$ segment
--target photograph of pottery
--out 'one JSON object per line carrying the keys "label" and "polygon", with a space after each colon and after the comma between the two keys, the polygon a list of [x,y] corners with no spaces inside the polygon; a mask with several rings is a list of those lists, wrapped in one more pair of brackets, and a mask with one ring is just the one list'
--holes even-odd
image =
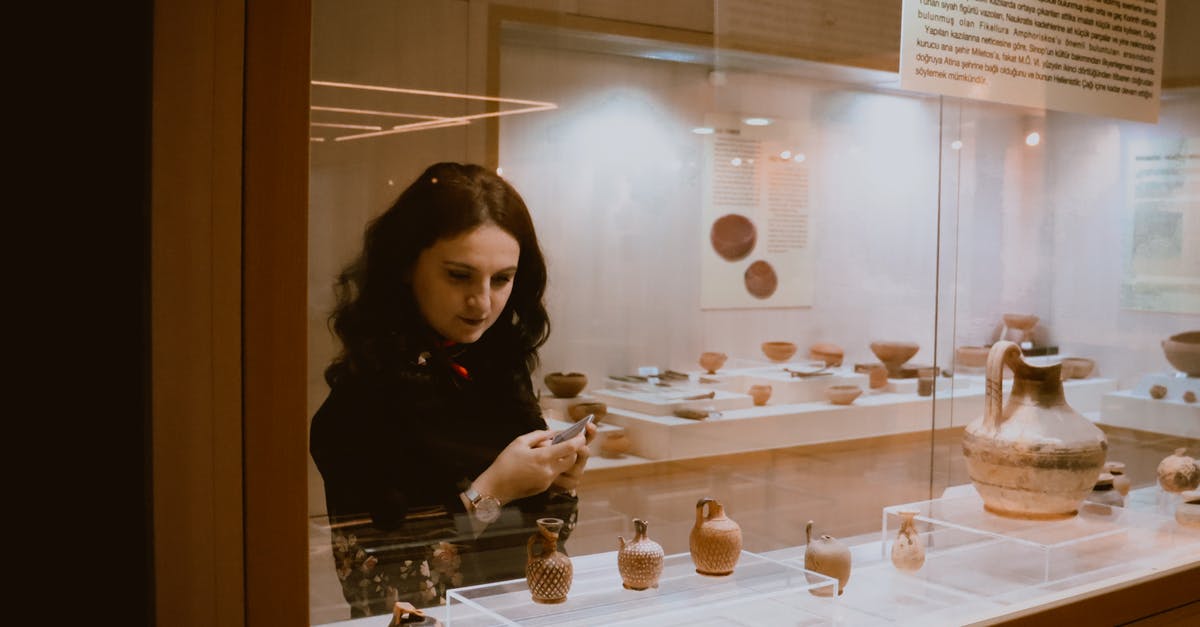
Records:
{"label": "photograph of pottery", "polygon": [[1190,377],[1200,377],[1200,330],[1180,333],[1172,336],[1162,342],[1162,348],[1167,361],[1176,369],[1185,373]]}
{"label": "photograph of pottery", "polygon": [[568,416],[573,422],[577,422],[590,414],[594,416],[593,420],[593,424],[599,424],[607,414],[607,404],[602,402],[582,402],[571,405],[568,409]]}
{"label": "photograph of pottery", "polygon": [[635,535],[628,543],[622,536],[618,536],[618,568],[624,588],[634,590],[644,590],[658,587],[659,578],[663,570],[665,554],[661,545],[650,538],[647,533],[647,523],[640,519],[634,519]]}
{"label": "photograph of pottery", "polygon": [[[829,535],[824,534],[814,540],[811,535],[814,522],[810,520],[806,525],[805,534],[806,540],[804,568],[838,580],[838,596],[843,593],[850,577],[852,562],[850,550],[844,543]],[[832,591],[827,586],[810,589],[811,594],[818,596],[832,596]],[[810,576],[809,583],[815,583]]]}
{"label": "photograph of pottery", "polygon": [[1062,375],[1064,379],[1084,379],[1091,375],[1095,366],[1094,360],[1088,358],[1074,357],[1062,358]]}
{"label": "photograph of pottery", "polygon": [[826,396],[832,404],[839,405],[851,405],[862,393],[862,389],[856,385],[834,385],[826,388]]}
{"label": "photograph of pottery", "polygon": [[750,386],[748,393],[752,398],[755,406],[762,406],[766,404],[772,393],[773,389],[771,385],[759,384]]}
{"label": "photograph of pottery", "polygon": [[[1008,517],[1042,519],[1071,517],[1076,514],[1080,504],[1091,491],[1105,461],[1108,444],[1104,432],[1069,406],[1064,395],[1060,363],[1035,367],[1024,360],[1020,349],[1014,342],[1000,341],[991,348],[986,366],[985,411],[965,428],[962,443],[968,473],[989,512]],[[1013,371],[1013,382],[1009,399],[1005,402],[1002,384],[1005,367]]]}
{"label": "photograph of pottery", "polygon": [[756,241],[756,229],[751,219],[739,214],[727,214],[715,220],[710,231],[710,241],[714,250],[721,258],[731,262],[738,261],[746,257],[754,248]]}
{"label": "photograph of pottery", "polygon": [[743,277],[744,285],[748,293],[759,299],[766,299],[773,295],[778,287],[779,282],[777,274],[773,266],[764,260],[755,260],[745,271]]}
{"label": "photograph of pottery", "polygon": [[809,350],[810,357],[814,360],[821,360],[829,367],[834,367],[841,366],[843,361],[844,352],[842,348],[832,343],[823,342],[812,345]]}
{"label": "photograph of pottery", "polygon": [[1186,448],[1177,448],[1173,454],[1164,458],[1157,467],[1158,485],[1167,492],[1179,493],[1200,487],[1200,466],[1194,458],[1186,455]]}
{"label": "photograph of pottery", "polygon": [[625,431],[612,431],[603,436],[600,442],[600,451],[601,457],[608,458],[622,458],[632,447],[632,442]]}
{"label": "photograph of pottery", "polygon": [[533,600],[538,603],[553,604],[565,602],[573,580],[573,566],[569,557],[558,549],[558,538],[564,522],[557,518],[539,518],[537,522],[538,530],[527,542],[526,580]]}
{"label": "photograph of pottery", "polygon": [[588,381],[585,374],[574,372],[567,373],[555,372],[546,375],[544,378],[544,383],[553,395],[558,398],[573,398],[583,391],[586,386]]}
{"label": "photograph of pottery", "polygon": [[712,352],[705,352],[701,354],[699,361],[700,366],[709,374],[716,374],[719,369],[723,366],[727,359],[726,353]]}
{"label": "photograph of pottery", "polygon": [[742,547],[742,534],[739,524],[727,517],[721,503],[711,498],[703,498],[696,503],[695,523],[689,536],[689,550],[698,574],[714,576],[724,576],[732,573],[738,561]]}
{"label": "photograph of pottery", "polygon": [[875,355],[887,368],[890,377],[903,379],[902,366],[919,351],[919,344],[911,342],[881,341],[870,342],[870,348]]}
{"label": "photograph of pottery", "polygon": [[761,348],[768,359],[775,362],[785,362],[795,355],[797,348],[796,344],[791,342],[779,341],[771,341],[762,343]]}
{"label": "photograph of pottery", "polygon": [[906,572],[914,572],[920,569],[925,561],[925,549],[923,541],[915,525],[914,517],[919,513],[910,509],[898,512],[901,519],[901,527],[893,543],[891,551],[891,561],[897,569]]}

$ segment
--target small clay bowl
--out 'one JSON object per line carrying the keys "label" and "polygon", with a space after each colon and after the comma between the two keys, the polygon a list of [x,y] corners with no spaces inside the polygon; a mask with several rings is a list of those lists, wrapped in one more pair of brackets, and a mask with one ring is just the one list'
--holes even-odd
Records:
{"label": "small clay bowl", "polygon": [[889,370],[905,363],[915,355],[919,350],[919,344],[910,342],[877,341],[869,343],[872,351],[885,365],[889,366]]}
{"label": "small clay bowl", "polygon": [[750,386],[748,393],[753,399],[754,405],[759,406],[764,406],[772,394],[773,389],[771,385],[759,384]]}
{"label": "small clay bowl", "polygon": [[555,372],[546,375],[544,379],[545,384],[554,396],[560,398],[572,398],[578,395],[587,385],[587,378],[585,374],[573,372],[568,373]]}
{"label": "small clay bowl", "polygon": [[705,369],[708,374],[715,374],[723,366],[727,359],[727,354],[716,352],[704,352],[700,357],[699,362],[700,366]]}
{"label": "small clay bowl", "polygon": [[810,348],[810,357],[815,360],[821,360],[825,362],[826,366],[831,367],[841,366],[843,361],[844,353],[843,349],[835,344],[823,342],[812,345]]}
{"label": "small clay bowl", "polygon": [[1166,359],[1178,370],[1186,373],[1190,377],[1200,377],[1200,331],[1190,331],[1174,335],[1167,339],[1162,341],[1162,346]]}
{"label": "small clay bowl", "polygon": [[956,348],[956,362],[959,366],[973,368],[981,368],[985,367],[990,348],[983,346],[960,346]]}
{"label": "small clay bowl", "polygon": [[1004,324],[1009,328],[1024,331],[1029,331],[1039,322],[1039,316],[1028,314],[1006,313],[1003,316]]}
{"label": "small clay bowl", "polygon": [[1094,360],[1087,358],[1070,357],[1062,359],[1062,379],[1083,379],[1089,377],[1093,370],[1095,365]]}
{"label": "small clay bowl", "polygon": [[577,422],[590,414],[594,415],[593,424],[599,424],[607,413],[607,405],[602,402],[583,402],[572,405],[568,408],[568,414],[572,421]]}
{"label": "small clay bowl", "polygon": [[830,402],[837,405],[849,405],[853,403],[856,398],[862,394],[862,389],[856,385],[833,385],[826,388],[826,395]]}
{"label": "small clay bowl", "polygon": [[791,358],[797,351],[797,345],[791,342],[777,341],[772,341],[768,342],[764,342],[761,347],[764,354],[771,360],[777,362],[785,362]]}

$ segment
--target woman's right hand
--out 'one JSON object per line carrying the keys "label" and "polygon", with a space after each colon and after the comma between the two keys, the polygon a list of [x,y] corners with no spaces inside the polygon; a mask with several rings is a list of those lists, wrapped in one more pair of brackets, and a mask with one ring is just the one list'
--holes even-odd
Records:
{"label": "woman's right hand", "polygon": [[587,440],[583,432],[571,439],[557,444],[549,444],[555,432],[548,430],[540,430],[524,434],[516,438],[498,455],[496,459],[473,483],[475,490],[481,494],[494,496],[503,504],[545,491],[559,475],[573,467],[580,452],[587,448]]}

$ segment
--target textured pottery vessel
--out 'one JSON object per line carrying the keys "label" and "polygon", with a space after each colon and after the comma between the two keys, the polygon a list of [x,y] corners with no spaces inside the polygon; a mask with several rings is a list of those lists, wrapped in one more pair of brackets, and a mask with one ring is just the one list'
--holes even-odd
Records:
{"label": "textured pottery vessel", "polygon": [[1168,391],[1166,387],[1160,384],[1154,384],[1148,391],[1149,395],[1154,399],[1159,400],[1164,399]]}
{"label": "textured pottery vessel", "polygon": [[1190,377],[1200,377],[1200,331],[1190,331],[1174,335],[1167,339],[1162,341],[1162,347],[1167,360],[1178,370],[1186,373]]}
{"label": "textured pottery vessel", "polygon": [[602,402],[583,402],[571,405],[568,409],[568,415],[572,421],[577,422],[590,414],[594,415],[593,424],[599,424],[607,413],[607,405]]}
{"label": "textured pottery vessel", "polygon": [[723,366],[727,359],[726,353],[712,352],[705,352],[701,354],[699,361],[700,366],[709,374],[715,374]]}
{"label": "textured pottery vessel", "polygon": [[989,348],[984,346],[958,346],[955,352],[955,361],[958,366],[972,368],[983,368],[986,364]]}
{"label": "textured pottery vessel", "polygon": [[1128,495],[1131,489],[1131,480],[1125,472],[1126,466],[1124,463],[1116,461],[1109,461],[1104,464],[1103,471],[1113,475],[1113,486],[1124,497]]}
{"label": "textured pottery vessel", "polygon": [[1087,358],[1070,357],[1062,359],[1062,375],[1064,379],[1084,379],[1091,375],[1095,365],[1094,360]]}
{"label": "textured pottery vessel", "polygon": [[764,342],[761,347],[764,354],[771,360],[777,362],[785,362],[791,358],[797,351],[797,347],[793,342],[774,341],[769,342]]}
{"label": "textured pottery vessel", "polygon": [[573,398],[579,394],[587,385],[587,376],[581,373],[566,373],[556,372],[548,374],[544,377],[544,383],[554,396],[560,398]]}
{"label": "textured pottery vessel", "polygon": [[1183,494],[1183,499],[1176,507],[1174,516],[1176,520],[1180,525],[1200,529],[1200,491],[1190,491]]}
{"label": "textured pottery vessel", "polygon": [[[742,544],[742,533],[739,525],[725,515],[722,505],[714,499],[705,498],[697,501],[695,523],[689,537],[689,550],[697,572],[705,575],[722,576],[732,574],[740,555]],[[707,507],[708,513],[704,514]]]}
{"label": "textured pottery vessel", "polygon": [[901,527],[893,543],[891,553],[891,561],[897,569],[906,572],[914,572],[920,569],[925,561],[925,548],[922,540],[915,526],[914,518],[918,512],[909,510],[897,512],[901,518]]}
{"label": "textured pottery vessel", "polygon": [[870,343],[870,348],[876,356],[887,368],[890,376],[900,378],[901,374],[901,367],[919,351],[919,345],[911,342],[874,341]]}
{"label": "textured pottery vessel", "polygon": [[631,541],[627,542],[619,535],[618,567],[625,589],[642,590],[658,587],[659,578],[663,570],[665,554],[662,546],[647,536],[647,523],[640,519],[634,519],[635,535]]}
{"label": "textured pottery vessel", "polygon": [[773,266],[765,260],[756,260],[744,272],[743,279],[745,288],[749,294],[759,299],[766,299],[773,295],[779,284],[778,276]]}
{"label": "textured pottery vessel", "polygon": [[[829,535],[822,535],[814,541],[812,537],[812,528],[814,523],[810,519],[806,526],[806,543],[804,568],[838,580],[838,596],[843,593],[850,576],[852,563],[850,550],[844,543]],[[810,589],[811,594],[819,596],[832,596],[832,592],[826,587]]]}
{"label": "textured pottery vessel", "polygon": [[836,405],[851,405],[855,399],[862,394],[862,389],[856,385],[833,385],[826,388],[826,395],[830,402]]}
{"label": "textured pottery vessel", "polygon": [[1177,493],[1195,489],[1200,486],[1200,467],[1195,459],[1185,454],[1186,448],[1177,448],[1174,453],[1163,459],[1157,467],[1158,483],[1165,491]]}
{"label": "textured pottery vessel", "polygon": [[756,229],[752,221],[745,216],[738,214],[726,214],[715,220],[710,230],[710,241],[714,250],[721,258],[731,262],[743,259],[752,251],[756,242]]}
{"label": "textured pottery vessel", "polygon": [[761,406],[765,405],[771,396],[773,391],[772,385],[759,384],[750,386],[748,393],[752,398],[755,406]]}
{"label": "textured pottery vessel", "polygon": [[[563,520],[555,518],[541,518],[537,520],[538,532],[530,537],[527,543],[527,553],[526,576],[528,587],[535,602],[549,604],[560,603],[566,600],[573,578],[573,566],[569,557],[557,549],[559,534],[563,526]],[[535,551],[535,547],[540,547],[540,551]]]}
{"label": "textured pottery vessel", "polygon": [[1097,478],[1092,491],[1085,499],[1089,502],[1118,507],[1124,507],[1124,496],[1115,488],[1113,475],[1107,472],[1102,472]]}
{"label": "textured pottery vessel", "polygon": [[820,360],[825,362],[826,366],[831,367],[841,366],[843,361],[844,353],[843,348],[831,343],[823,342],[812,345],[810,348],[810,357],[814,360]]}
{"label": "textured pottery vessel", "polygon": [[[1060,363],[1038,368],[1025,362],[1017,344],[1002,340],[991,347],[986,368],[985,413],[966,427],[962,442],[968,473],[989,511],[1006,516],[1022,518],[1056,518],[1073,516],[1084,498],[1090,493],[1105,460],[1107,441],[1102,431],[1068,405],[1063,393]],[[1003,371],[1007,366],[1014,374],[1011,394],[1006,404],[1003,397]]]}
{"label": "textured pottery vessel", "polygon": [[624,431],[609,432],[601,441],[600,446],[600,453],[602,457],[609,458],[620,458],[632,448],[632,442],[628,436]]}

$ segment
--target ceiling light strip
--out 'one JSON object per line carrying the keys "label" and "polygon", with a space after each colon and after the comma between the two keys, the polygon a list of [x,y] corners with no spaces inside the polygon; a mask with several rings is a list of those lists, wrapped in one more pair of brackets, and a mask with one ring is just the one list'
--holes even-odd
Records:
{"label": "ceiling light strip", "polygon": [[324,111],[342,113],[385,116],[390,117],[396,117],[422,119],[431,120],[439,120],[450,119],[445,116],[439,116],[380,111],[360,109],[345,108],[322,106],[311,106],[310,109],[316,111]]}
{"label": "ceiling light strip", "polygon": [[399,125],[391,129],[374,132],[365,133],[341,136],[335,138],[335,141],[342,141],[402,133],[414,131],[456,126],[462,126],[469,125],[469,121],[454,119],[449,120],[422,122],[403,125]]}
{"label": "ceiling light strip", "polygon": [[517,104],[531,105],[549,108],[557,108],[556,104],[547,102],[497,97],[482,96],[462,93],[389,87],[381,86],[313,80],[311,84],[313,85],[386,92],[391,93],[397,93],[455,98]]}
{"label": "ceiling light strip", "polygon": [[336,123],[314,122],[310,122],[310,126],[334,128],[338,128],[364,130],[382,130],[382,127],[377,125],[360,125]]}

